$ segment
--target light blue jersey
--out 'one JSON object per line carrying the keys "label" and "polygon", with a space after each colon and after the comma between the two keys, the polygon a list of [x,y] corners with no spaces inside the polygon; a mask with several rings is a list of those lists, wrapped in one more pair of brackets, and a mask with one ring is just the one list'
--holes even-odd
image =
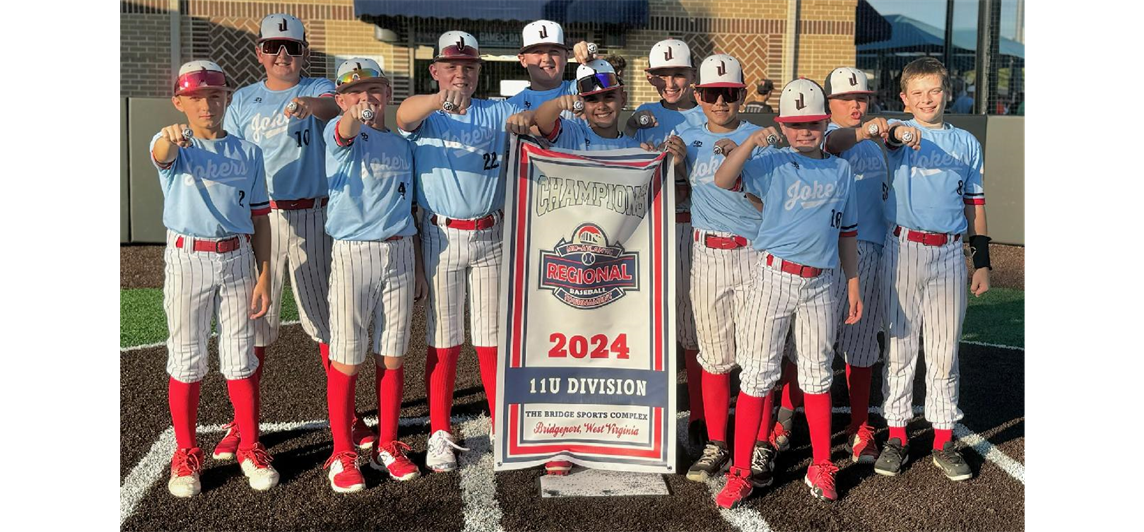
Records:
{"label": "light blue jersey", "polygon": [[570,120],[559,118],[554,129],[555,139],[549,137],[554,147],[566,149],[583,151],[640,148],[640,142],[634,138],[625,136],[622,131],[617,138],[608,138],[598,135],[586,122],[576,119]]}
{"label": "light blue jersey", "polygon": [[684,111],[676,111],[665,108],[661,102],[647,103],[637,107],[636,112],[648,110],[653,113],[657,121],[656,127],[637,130],[635,137],[641,142],[645,142],[657,146],[664,141],[672,134],[677,134],[686,128],[701,126],[706,123],[707,119],[700,105]]}
{"label": "light blue jersey", "polygon": [[322,134],[325,123],[312,115],[302,120],[286,117],[282,112],[295,97],[317,97],[335,93],[334,83],[328,79],[302,77],[299,83],[290,89],[275,91],[268,89],[264,80],[236,91],[225,115],[224,127],[228,132],[258,145],[264,153],[269,194],[273,200],[289,200],[326,197],[327,193],[324,168],[325,150]]}
{"label": "light blue jersey", "polygon": [[[254,233],[252,215],[266,215],[269,210],[262,151],[255,145],[230,134],[222,138],[213,140],[193,138],[191,148],[179,148],[176,158],[168,168],[164,168],[151,157],[152,162],[158,170],[160,184],[164,197],[163,220],[165,227],[176,233],[195,237],[216,239],[234,235]],[[154,136],[148,150],[153,154],[155,142],[162,136],[161,132]]]}
{"label": "light blue jersey", "polygon": [[[885,200],[888,189],[886,160],[883,153],[881,145],[873,141],[863,141],[842,153],[841,157],[850,163],[854,178],[857,197],[859,230],[857,238],[880,245],[884,243],[887,228],[885,214]],[[841,127],[831,121],[827,128],[827,135]]]}
{"label": "light blue jersey", "polygon": [[983,162],[980,144],[972,134],[946,123],[940,130],[926,128],[911,120],[902,123],[920,129],[922,136],[920,150],[916,151],[907,147],[886,151],[893,177],[888,194],[885,217],[887,222],[911,229],[940,233],[960,234],[966,231],[968,226],[964,211],[965,205],[983,205],[985,201],[982,176]]}
{"label": "light blue jersey", "polygon": [[838,240],[840,236],[856,236],[858,227],[857,194],[853,194],[854,180],[849,163],[840,158],[826,154],[826,159],[815,159],[805,156],[790,147],[782,149],[767,149],[758,151],[745,163],[742,174],[743,189],[763,199],[764,207],[759,232],[752,242],[755,249],[768,252],[784,260],[821,269],[832,269],[839,264]]}
{"label": "light blue jersey", "polygon": [[679,134],[687,150],[686,164],[691,191],[689,202],[693,228],[711,231],[730,232],[748,239],[755,238],[763,216],[741,191],[731,191],[718,187],[714,181],[715,173],[725,160],[724,155],[716,155],[713,150],[716,142],[726,137],[741,145],[759,126],[743,120],[735,131],[727,133],[711,133],[706,124],[685,130]]}
{"label": "light blue jersey", "polygon": [[376,130],[364,124],[358,137],[340,143],[336,130],[338,119],[334,119],[326,127],[324,134],[327,156],[325,166],[329,182],[329,202],[327,210],[326,232],[335,239],[357,241],[380,241],[395,236],[410,236],[416,234],[412,208],[414,195],[412,146],[407,140],[393,132]]}
{"label": "light blue jersey", "polygon": [[416,131],[401,133],[414,143],[414,169],[418,205],[430,212],[451,218],[468,219],[480,218],[503,208],[505,188],[501,172],[508,134],[505,128],[507,118],[523,109],[506,101],[494,101],[473,98],[466,114],[460,115],[436,111],[424,120]]}
{"label": "light blue jersey", "polygon": [[[526,110],[536,111],[543,104],[555,98],[566,95],[573,95],[577,94],[576,86],[574,81],[565,80],[556,88],[544,91],[536,91],[530,88],[526,88],[512,97],[506,100]],[[576,119],[575,114],[569,111],[563,111],[560,116],[567,119]]]}

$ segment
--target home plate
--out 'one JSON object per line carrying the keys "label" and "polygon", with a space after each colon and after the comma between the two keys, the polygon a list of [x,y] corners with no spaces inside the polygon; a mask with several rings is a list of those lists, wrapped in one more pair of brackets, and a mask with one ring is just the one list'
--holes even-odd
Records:
{"label": "home plate", "polygon": [[571,474],[564,476],[544,475],[540,480],[540,489],[542,498],[557,497],[595,497],[618,496],[670,495],[662,475],[653,473],[639,473],[578,468],[574,468]]}

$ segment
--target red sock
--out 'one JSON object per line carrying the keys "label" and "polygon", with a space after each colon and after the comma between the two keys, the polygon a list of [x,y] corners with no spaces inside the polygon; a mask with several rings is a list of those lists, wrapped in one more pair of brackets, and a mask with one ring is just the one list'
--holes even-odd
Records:
{"label": "red sock", "polygon": [[736,422],[733,453],[733,466],[743,468],[750,468],[752,454],[756,438],[763,415],[763,411],[767,402],[765,398],[751,396],[741,391],[738,396],[736,408]]}
{"label": "red sock", "polygon": [[703,392],[703,387],[702,368],[697,359],[699,350],[693,350],[685,349],[683,351],[687,380],[687,385],[689,401],[689,422],[699,420],[705,419]]}
{"label": "red sock", "polygon": [[327,400],[330,426],[334,445],[334,454],[347,451],[354,451],[351,435],[355,398],[356,375],[347,375],[332,367],[327,372]]}
{"label": "red sock", "polygon": [[856,367],[846,364],[847,382],[851,408],[851,419],[849,431],[855,431],[862,425],[868,423],[870,387],[872,371],[872,367]]}
{"label": "red sock", "polygon": [[788,359],[784,358],[783,362],[782,381],[784,384],[782,392],[782,399],[781,406],[786,409],[794,411],[799,407],[803,405],[803,394],[799,388],[797,376],[797,366]]}
{"label": "red sock", "polygon": [[906,432],[905,427],[898,427],[890,426],[888,439],[898,438],[903,445],[908,443],[908,438]]}
{"label": "red sock", "polygon": [[322,365],[324,371],[328,372],[330,369],[330,355],[329,351],[330,347],[328,343],[319,343],[320,356]]}
{"label": "red sock", "polygon": [[498,347],[475,347],[479,361],[479,365],[483,387],[487,398],[492,425],[495,426],[496,394],[496,387],[498,356]]}
{"label": "red sock", "polygon": [[177,442],[177,447],[181,449],[197,447],[196,440],[197,409],[199,402],[201,386],[199,382],[185,383],[177,380],[172,377],[169,381],[168,391],[169,397],[169,406],[174,430]]}
{"label": "red sock", "polygon": [[228,392],[235,411],[235,421],[238,425],[240,437],[239,450],[250,450],[259,440],[259,431],[258,422],[259,414],[257,406],[258,402],[258,388],[252,376],[244,379],[227,380]]}
{"label": "red sock", "polygon": [[769,441],[770,437],[770,433],[774,423],[773,418],[774,404],[777,393],[767,393],[765,397],[765,401],[760,424],[756,437],[756,441]]}
{"label": "red sock", "polygon": [[829,392],[820,394],[804,394],[806,419],[809,427],[812,446],[813,463],[830,462],[831,450],[831,397]]}
{"label": "red sock", "polygon": [[708,436],[709,440],[727,443],[726,427],[729,408],[730,382],[730,373],[724,374],[712,374],[700,368],[702,388],[704,389],[702,396]]}
{"label": "red sock", "polygon": [[430,409],[431,433],[440,430],[450,431],[450,420],[455,380],[457,361],[461,348],[457,346],[442,348],[436,348],[430,345],[427,349],[425,377],[426,381],[427,399]]}
{"label": "red sock", "polygon": [[952,430],[946,429],[934,429],[934,435],[933,450],[941,450],[945,444],[951,440],[952,434]]}
{"label": "red sock", "polygon": [[[261,378],[263,374],[266,347],[260,347],[256,346],[254,349],[254,353],[259,363],[252,377],[256,391],[255,398],[255,405],[256,411],[260,413],[261,409],[260,394],[260,388]],[[237,423],[237,414],[234,422]]]}
{"label": "red sock", "polygon": [[379,416],[379,443],[384,444],[397,439],[398,423],[402,400],[404,380],[404,368],[392,369],[385,369],[383,365],[377,365],[376,370],[378,390]]}

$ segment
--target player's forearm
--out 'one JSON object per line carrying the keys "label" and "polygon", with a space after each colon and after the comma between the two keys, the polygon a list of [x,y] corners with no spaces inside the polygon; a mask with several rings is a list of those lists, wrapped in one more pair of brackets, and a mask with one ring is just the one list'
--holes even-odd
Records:
{"label": "player's forearm", "polygon": [[257,215],[252,218],[254,226],[254,233],[252,239],[253,249],[258,270],[259,282],[263,282],[263,277],[269,280],[269,262],[271,251],[271,235],[270,237],[271,226],[267,215]]}
{"label": "player's forearm", "polygon": [[825,145],[826,151],[834,155],[839,155],[843,152],[850,149],[860,141],[858,137],[858,130],[855,128],[842,128],[832,131],[826,138]]}
{"label": "player's forearm", "polygon": [[350,113],[344,113],[338,121],[337,129],[337,133],[340,138],[344,140],[355,139],[360,132],[362,127],[362,123]]}
{"label": "player's forearm", "polygon": [[850,281],[857,282],[858,268],[857,237],[847,236],[845,237],[839,237],[839,256],[845,276]]}
{"label": "player's forearm", "polygon": [[540,133],[546,137],[551,134],[556,125],[561,113],[561,109],[558,99],[554,99],[546,102],[533,114],[533,124],[536,125]]}
{"label": "player's forearm", "polygon": [[730,190],[734,188],[740,176],[744,165],[755,147],[754,143],[749,137],[743,144],[731,151],[724,162],[717,171],[714,180],[716,185],[722,188]]}
{"label": "player's forearm", "polygon": [[438,109],[438,102],[439,96],[436,94],[420,95],[412,96],[403,101],[397,110],[396,117],[397,126],[404,131],[415,131],[425,119]]}
{"label": "player's forearm", "polygon": [[969,236],[980,235],[989,236],[986,218],[985,205],[965,205],[965,214],[968,224],[968,232]]}
{"label": "player's forearm", "polygon": [[308,101],[312,110],[313,115],[323,121],[327,121],[337,116],[341,111],[333,97],[307,97],[303,99]]}
{"label": "player's forearm", "polygon": [[178,152],[178,146],[168,140],[164,137],[160,137],[154,144],[152,151],[152,155],[155,161],[163,165],[168,165],[176,159]]}

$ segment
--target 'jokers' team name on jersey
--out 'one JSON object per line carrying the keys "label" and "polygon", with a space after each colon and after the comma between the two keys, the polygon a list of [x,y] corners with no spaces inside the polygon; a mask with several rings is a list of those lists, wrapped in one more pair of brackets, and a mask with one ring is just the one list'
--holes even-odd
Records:
{"label": "'jokers' team name on jersey", "polygon": [[692,217],[692,227],[702,230],[728,232],[750,239],[757,234],[762,215],[741,191],[731,191],[718,187],[714,182],[715,174],[726,158],[713,152],[715,143],[725,137],[741,145],[759,127],[746,121],[742,121],[737,129],[728,133],[711,133],[706,124],[685,130],[679,134],[687,150],[686,162],[691,192],[688,202]]}
{"label": "'jokers' team name on jersey", "polygon": [[702,126],[708,120],[699,105],[687,110],[681,111],[670,110],[662,106],[662,102],[647,103],[637,107],[636,112],[648,110],[656,117],[657,125],[651,128],[639,129],[635,136],[637,140],[657,146],[664,141],[672,134],[678,135],[682,131],[688,128]]}
{"label": "'jokers' team name on jersey", "polygon": [[349,142],[339,143],[336,130],[338,118],[327,124],[324,134],[327,158],[325,165],[329,182],[329,203],[327,207],[326,232],[335,239],[357,241],[380,241],[395,236],[410,236],[417,233],[411,210],[415,193],[412,170],[413,153],[411,144],[404,138],[392,132],[382,131],[363,125],[360,134]]}
{"label": "'jokers' team name on jersey", "polygon": [[[885,204],[888,188],[886,160],[881,145],[873,141],[863,141],[842,153],[841,157],[850,163],[855,182],[855,193],[857,197],[859,230],[858,239],[882,245],[886,236]],[[828,125],[827,135],[841,127],[832,122]]]}
{"label": "'jokers' team name on jersey", "polygon": [[983,205],[985,201],[982,176],[983,164],[980,143],[970,133],[946,123],[942,129],[929,129],[912,120],[904,122],[895,122],[918,128],[921,133],[921,145],[918,151],[906,147],[886,151],[893,174],[889,189],[885,217],[888,222],[908,228],[940,233],[959,234],[965,232],[968,226],[964,211],[965,205]]}
{"label": "'jokers' team name on jersey", "polygon": [[568,120],[560,117],[548,139],[553,142],[553,146],[565,149],[585,151],[594,150],[604,150],[640,148],[640,142],[635,138],[625,136],[621,130],[617,138],[608,138],[600,136],[586,123],[580,120]]}

